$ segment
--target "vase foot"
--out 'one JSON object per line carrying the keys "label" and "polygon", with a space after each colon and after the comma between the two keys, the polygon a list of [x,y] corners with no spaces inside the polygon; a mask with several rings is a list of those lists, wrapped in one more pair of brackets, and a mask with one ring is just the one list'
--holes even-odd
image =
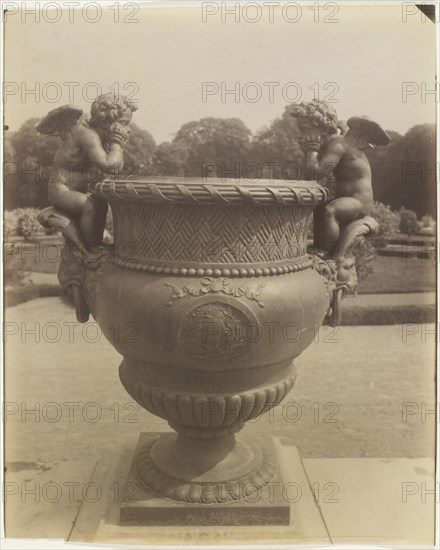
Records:
{"label": "vase foot", "polygon": [[290,505],[281,496],[282,487],[276,455],[271,442],[262,446],[256,441],[243,438],[235,443],[235,436],[224,438],[216,447],[212,447],[212,441],[198,440],[175,434],[167,434],[159,437],[152,434],[141,434],[130,471],[129,482],[135,484],[137,491],[134,499],[122,502],[120,513],[121,524],[154,525],[188,523],[195,525],[288,525],[290,516]]}
{"label": "vase foot", "polygon": [[156,494],[178,501],[192,503],[224,503],[241,500],[249,492],[260,490],[273,478],[276,470],[275,457],[271,449],[260,447],[255,441],[243,439],[235,441],[235,435],[213,440],[191,438],[177,434],[169,434],[149,442],[140,449],[137,464],[137,471],[140,482]]}

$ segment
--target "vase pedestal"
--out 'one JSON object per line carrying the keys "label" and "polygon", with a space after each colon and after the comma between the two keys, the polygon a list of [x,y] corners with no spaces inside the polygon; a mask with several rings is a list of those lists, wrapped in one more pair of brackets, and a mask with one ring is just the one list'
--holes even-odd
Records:
{"label": "vase pedestal", "polygon": [[290,504],[283,481],[276,452],[270,439],[263,442],[246,438],[235,438],[235,434],[214,440],[206,440],[187,437],[177,434],[158,435],[142,433],[135,451],[127,480],[128,491],[120,507],[120,525],[219,525],[288,525],[290,521]]}
{"label": "vase pedestal", "polygon": [[[83,501],[69,537],[70,542],[86,542],[100,544],[133,544],[170,545],[184,544],[188,545],[261,544],[273,545],[274,541],[278,544],[303,544],[330,545],[330,539],[297,450],[293,445],[283,445],[278,438],[265,438],[275,449],[285,487],[285,493],[290,509],[290,523],[283,525],[255,525],[251,527],[244,525],[195,525],[187,524],[171,525],[120,525],[121,504],[129,498],[133,498],[140,483],[128,484],[133,459],[140,442],[139,434],[132,434],[120,442],[99,461],[90,481],[94,486],[101,488],[100,498],[93,502],[89,499]],[[154,437],[166,434],[147,434]],[[149,500],[153,504],[153,496]]]}

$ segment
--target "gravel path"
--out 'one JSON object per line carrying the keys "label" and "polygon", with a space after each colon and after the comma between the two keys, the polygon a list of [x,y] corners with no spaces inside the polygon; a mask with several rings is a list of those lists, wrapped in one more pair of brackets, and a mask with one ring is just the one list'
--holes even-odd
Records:
{"label": "gravel path", "polygon": [[[420,457],[433,455],[435,420],[431,411],[435,402],[434,367],[435,336],[428,332],[433,326],[417,326],[406,327],[394,326],[364,326],[321,329],[314,342],[297,360],[298,378],[293,391],[279,408],[246,426],[246,434],[277,435],[295,442],[303,457]],[[134,405],[119,381],[117,370],[121,358],[97,331],[94,322],[85,328],[76,323],[73,310],[60,297],[39,299],[6,309],[6,329],[8,333],[6,347],[6,413],[7,461],[40,462],[97,458],[129,432],[169,430],[167,423]],[[37,414],[26,414],[26,409],[36,409]],[[37,335],[23,331],[37,328]],[[402,408],[409,414],[402,418]]]}

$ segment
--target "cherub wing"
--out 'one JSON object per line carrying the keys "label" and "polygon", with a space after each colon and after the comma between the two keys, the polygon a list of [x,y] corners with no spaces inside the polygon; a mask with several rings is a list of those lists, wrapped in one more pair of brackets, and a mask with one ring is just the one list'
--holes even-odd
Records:
{"label": "cherub wing", "polygon": [[58,108],[51,110],[40,122],[36,127],[36,129],[39,133],[59,137],[64,140],[67,134],[78,121],[83,114],[82,109],[73,105],[65,105]]}

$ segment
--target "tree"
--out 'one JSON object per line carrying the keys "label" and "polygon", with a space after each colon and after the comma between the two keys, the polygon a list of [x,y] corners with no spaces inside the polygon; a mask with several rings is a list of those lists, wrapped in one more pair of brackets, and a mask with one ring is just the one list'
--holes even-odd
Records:
{"label": "tree", "polygon": [[402,210],[400,217],[400,232],[408,234],[409,239],[412,234],[416,233],[418,229],[418,221],[417,216],[415,212],[411,210]]}
{"label": "tree", "polygon": [[259,131],[254,138],[252,142],[252,148],[250,156],[261,169],[261,177],[273,177],[276,179],[305,179],[304,174],[304,156],[300,144],[301,137],[295,118],[290,114],[294,106],[287,106],[282,116],[274,120],[270,126]]}
{"label": "tree", "polygon": [[[10,174],[13,170],[17,173],[7,177],[6,196],[6,202],[8,207],[43,207],[48,205],[47,192],[47,185],[53,160],[60,143],[59,138],[40,134],[35,128],[40,119],[32,118],[25,122],[15,134],[11,136],[5,149],[9,164],[7,168]],[[130,174],[149,175],[153,173],[153,157],[157,147],[150,133],[139,128],[136,124],[132,124],[130,137],[124,150],[124,174]],[[13,161],[9,160],[13,153]],[[18,184],[18,194],[15,188]]]}
{"label": "tree", "polygon": [[374,272],[374,268],[372,264],[373,260],[377,257],[377,249],[385,246],[392,234],[396,233],[399,229],[400,218],[398,213],[394,212],[387,206],[379,202],[375,202],[369,214],[378,221],[379,225],[378,233],[367,238],[364,237],[357,239],[351,251],[355,257],[355,264],[359,282],[363,281]]}
{"label": "tree", "polygon": [[29,206],[42,207],[48,205],[47,192],[47,183],[50,175],[50,171],[55,153],[59,145],[59,139],[38,133],[35,127],[41,119],[33,118],[25,122],[15,134],[11,137],[11,144],[15,152],[15,159],[21,206]]}
{"label": "tree", "polygon": [[185,169],[188,153],[183,144],[174,144],[167,142],[162,142],[156,150],[153,160],[153,171],[154,175],[163,176],[173,176],[180,177],[185,175]]}
{"label": "tree", "polygon": [[399,231],[400,217],[398,213],[392,211],[390,207],[379,202],[374,202],[372,209],[370,210],[370,214],[379,224],[378,232],[370,238],[372,243],[376,248],[380,248],[386,245],[391,236]]}
{"label": "tree", "polygon": [[403,155],[403,160],[400,173],[401,179],[400,194],[402,198],[402,203],[405,207],[414,210],[420,217],[426,213],[436,216],[436,129],[434,124],[423,124],[412,127],[405,135],[402,143]]}
{"label": "tree", "polygon": [[435,124],[423,124],[412,127],[404,136],[389,131],[393,141],[388,146],[376,148],[367,152],[372,171],[374,197],[378,200],[389,205],[396,210],[401,207],[413,209],[420,217],[425,214],[436,215],[435,134]]}
{"label": "tree", "polygon": [[247,166],[251,132],[240,119],[235,118],[225,119],[209,117],[184,124],[177,133],[172,143],[172,147],[177,147],[185,159],[184,176],[239,177]]}
{"label": "tree", "polygon": [[21,206],[23,201],[20,192],[20,176],[18,173],[18,168],[15,156],[15,151],[12,145],[12,139],[13,133],[4,131],[4,147],[3,151],[4,155],[3,178],[4,188],[4,210],[12,210]]}
{"label": "tree", "polygon": [[12,137],[9,133],[9,136],[5,131],[4,134],[4,148],[3,152],[4,156],[4,161],[7,162],[13,162],[15,158],[15,151],[13,147],[11,141]]}
{"label": "tree", "polygon": [[149,132],[138,127],[136,124],[132,123],[130,126],[131,132],[127,143],[124,149],[124,173],[136,175],[145,175],[145,176],[153,174],[153,160],[157,147],[153,138]]}

